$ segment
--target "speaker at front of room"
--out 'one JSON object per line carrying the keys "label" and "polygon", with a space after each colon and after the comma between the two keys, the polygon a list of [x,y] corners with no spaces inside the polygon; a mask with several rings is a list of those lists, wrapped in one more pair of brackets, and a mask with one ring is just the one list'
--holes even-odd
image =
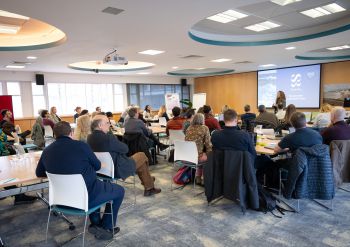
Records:
{"label": "speaker at front of room", "polygon": [[181,86],[187,86],[187,79],[181,79]]}
{"label": "speaker at front of room", "polygon": [[44,85],[44,75],[42,74],[36,74],[36,85]]}

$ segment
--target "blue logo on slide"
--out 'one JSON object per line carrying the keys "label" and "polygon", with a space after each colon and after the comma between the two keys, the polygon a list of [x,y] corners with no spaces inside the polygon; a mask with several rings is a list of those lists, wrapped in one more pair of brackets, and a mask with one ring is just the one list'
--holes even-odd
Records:
{"label": "blue logo on slide", "polygon": [[297,73],[298,74],[292,74],[291,77],[291,84],[290,84],[292,88],[296,87],[300,87],[301,85],[301,81],[302,77],[301,74]]}

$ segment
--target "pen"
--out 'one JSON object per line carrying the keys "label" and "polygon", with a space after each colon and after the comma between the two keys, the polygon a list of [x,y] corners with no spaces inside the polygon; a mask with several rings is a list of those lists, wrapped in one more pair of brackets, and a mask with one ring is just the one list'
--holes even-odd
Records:
{"label": "pen", "polygon": [[10,182],[16,179],[17,178],[11,178],[9,179],[4,181],[3,184]]}

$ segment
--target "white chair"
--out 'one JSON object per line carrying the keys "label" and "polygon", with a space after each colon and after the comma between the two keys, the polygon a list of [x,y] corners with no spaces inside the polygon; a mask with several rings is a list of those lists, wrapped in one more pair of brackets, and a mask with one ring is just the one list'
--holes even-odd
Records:
{"label": "white chair", "polygon": [[[102,180],[112,182],[117,182],[118,180],[126,184],[131,184],[124,181],[120,179],[115,178],[114,175],[115,173],[114,168],[114,163],[112,158],[109,152],[94,152],[94,153],[101,163],[101,169],[95,173],[99,174],[103,176],[97,176]],[[133,176],[134,204],[133,202],[132,206],[136,205],[136,184],[135,173]]]}
{"label": "white chair", "polygon": [[169,129],[169,139],[171,143],[175,143],[173,142],[177,140],[182,141],[186,140],[185,139],[185,134],[184,134],[182,129],[180,130],[173,130]]}
{"label": "white chair", "polygon": [[167,124],[166,118],[164,117],[159,117],[159,124],[162,126],[166,126]]}
{"label": "white chair", "polygon": [[54,134],[53,136],[53,131],[51,127],[52,126],[46,125],[44,125],[45,137],[46,138],[53,138]]}
{"label": "white chair", "polygon": [[[188,141],[176,140],[174,142],[174,166],[175,168],[175,164],[182,167],[183,166],[189,167],[196,170],[198,169],[198,167],[204,165],[198,163],[198,153],[196,143],[192,141]],[[194,182],[194,189],[195,187],[195,180]],[[171,191],[172,189],[172,182],[171,184]]]}
{"label": "white chair", "polygon": [[[85,243],[85,235],[87,220],[87,216],[94,212],[101,207],[106,205],[106,203],[110,203],[112,208],[113,201],[107,201],[99,205],[92,208],[88,208],[88,194],[85,182],[81,174],[61,175],[57,174],[53,174],[46,172],[49,182],[49,203],[50,209],[48,217],[46,232],[46,243],[47,241],[48,229],[49,225],[50,217],[52,211],[67,214],[74,215],[78,215],[85,216],[85,220],[83,236],[83,247]],[[113,210],[111,210],[112,223],[113,227],[113,236],[114,234]]]}

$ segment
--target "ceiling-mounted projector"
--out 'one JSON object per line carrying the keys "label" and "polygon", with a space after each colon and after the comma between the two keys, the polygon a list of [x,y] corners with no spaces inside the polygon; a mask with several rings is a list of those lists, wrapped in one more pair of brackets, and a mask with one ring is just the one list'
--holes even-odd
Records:
{"label": "ceiling-mounted projector", "polygon": [[126,65],[128,64],[128,59],[127,61],[126,57],[122,57],[118,55],[116,50],[114,50],[114,51],[106,55],[103,60],[103,63],[107,64],[111,64]]}

